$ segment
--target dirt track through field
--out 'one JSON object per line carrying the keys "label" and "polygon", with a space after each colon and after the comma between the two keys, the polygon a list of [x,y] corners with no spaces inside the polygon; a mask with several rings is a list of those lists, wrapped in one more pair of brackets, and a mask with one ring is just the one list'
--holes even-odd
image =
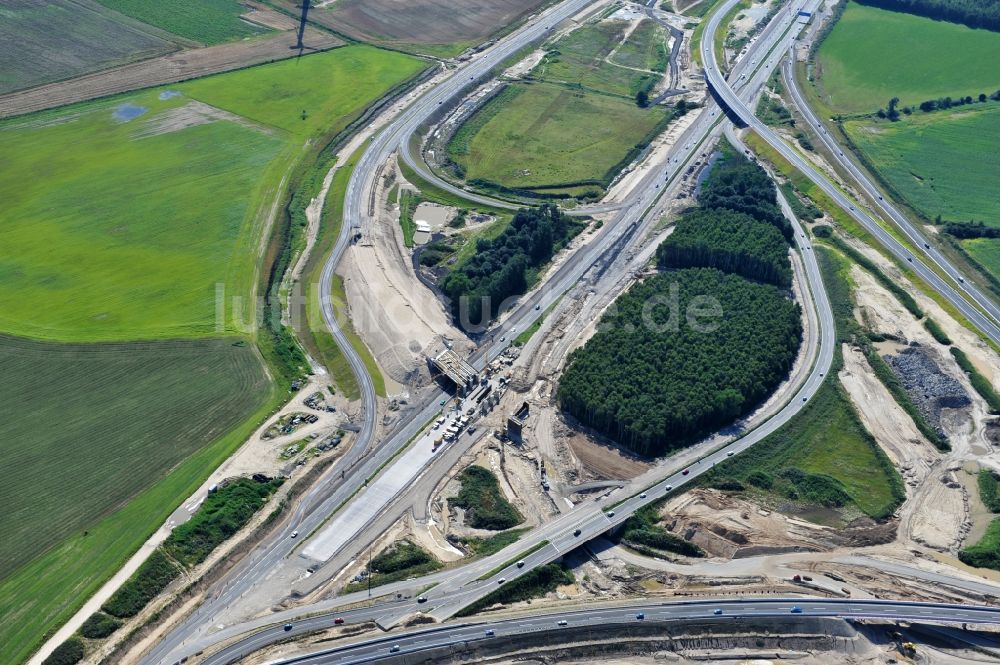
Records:
{"label": "dirt track through field", "polygon": [[[9,117],[154,86],[168,84],[263,63],[297,56],[295,31],[291,31],[267,37],[180,52],[60,82],[0,96],[0,118]],[[307,27],[303,40],[306,45],[305,54],[327,50],[344,44],[341,40],[327,33]]]}

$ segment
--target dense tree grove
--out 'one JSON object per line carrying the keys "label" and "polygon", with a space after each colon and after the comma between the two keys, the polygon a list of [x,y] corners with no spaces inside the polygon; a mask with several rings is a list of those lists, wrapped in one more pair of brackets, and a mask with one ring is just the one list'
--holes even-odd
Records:
{"label": "dense tree grove", "polygon": [[985,226],[982,222],[971,222],[946,222],[945,227],[945,232],[957,238],[963,239],[982,238],[1000,238],[1000,228],[990,227]]}
{"label": "dense tree grove", "polygon": [[862,4],[889,10],[900,11],[939,20],[961,23],[974,28],[983,28],[993,30],[1000,30],[1000,0],[857,0]]}
{"label": "dense tree grove", "polygon": [[616,301],[614,310],[604,315],[598,333],[582,348],[572,353],[559,387],[558,398],[563,410],[641,454],[659,455],[733,421],[769,395],[791,369],[801,338],[800,308],[773,286],[755,283],[711,268],[691,268],[662,273],[633,287]]}
{"label": "dense tree grove", "polygon": [[579,226],[568,221],[555,205],[545,205],[535,209],[524,208],[518,211],[511,223],[500,236],[493,240],[484,238],[477,241],[476,252],[471,258],[447,275],[440,285],[451,300],[453,311],[460,325],[467,328],[481,324],[495,317],[502,302],[512,296],[523,294],[529,286],[529,271],[546,263]]}
{"label": "dense tree grove", "polygon": [[748,215],[725,209],[698,209],[683,216],[678,220],[675,230],[657,249],[657,262],[663,268],[712,267],[728,272],[736,273],[748,278],[788,287],[791,283],[791,272],[788,254],[788,244],[775,226],[759,221]]}
{"label": "dense tree grove", "polygon": [[777,203],[776,189],[772,180],[760,166],[740,155],[729,155],[715,164],[698,197],[699,205],[704,208],[723,208],[749,215],[760,221],[767,222],[776,226],[787,239],[792,239],[792,228],[783,215]]}

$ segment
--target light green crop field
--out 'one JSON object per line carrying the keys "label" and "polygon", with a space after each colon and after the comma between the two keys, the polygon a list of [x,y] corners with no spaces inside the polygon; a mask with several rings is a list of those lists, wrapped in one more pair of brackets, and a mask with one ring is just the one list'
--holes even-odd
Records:
{"label": "light green crop field", "polygon": [[404,54],[363,45],[352,45],[326,52],[234,72],[207,77],[179,85],[177,89],[201,101],[260,123],[285,130],[298,137],[308,136],[317,132],[332,133],[345,127],[388,90],[412,77],[426,67],[426,62]]}
{"label": "light green crop field", "polygon": [[960,241],[962,248],[978,263],[995,277],[1000,280],[1000,239],[990,238],[978,238]]}
{"label": "light green crop field", "polygon": [[[229,301],[222,330],[216,328],[215,286],[224,284],[227,296],[252,297],[264,240],[262,233],[287,176],[304,155],[315,154],[317,140],[343,129],[369,105],[424,66],[416,59],[367,47],[348,47],[299,59],[308,66],[295,71],[285,62],[5,121],[0,130],[0,331],[48,341],[0,337],[0,366],[6,371],[0,397],[5,409],[7,483],[0,493],[0,616],[0,663],[20,663],[57,626],[66,620],[250,433],[280,400],[251,341],[256,324],[244,332]],[[289,108],[312,108],[306,119],[288,119]],[[246,301],[242,319],[254,310]],[[236,87],[226,77],[239,76]]]}
{"label": "light green crop field", "polygon": [[817,88],[821,99],[832,111],[845,113],[872,112],[886,106],[891,97],[899,97],[902,105],[916,105],[925,100],[946,96],[956,97],[993,92],[1000,87],[1000,33],[969,28],[961,25],[850,3],[843,16],[820,47],[817,60]]}
{"label": "light green crop field", "polygon": [[[578,88],[582,87],[600,93],[633,98],[644,82],[655,75],[615,64],[617,59],[606,60],[625,39],[627,22],[606,20],[596,23],[588,24],[568,34],[549,46],[549,52],[532,74],[536,78]],[[643,53],[651,48],[655,50],[656,31],[636,31],[622,47],[626,49],[625,58],[629,57],[630,51]]]}
{"label": "light green crop field", "polygon": [[901,196],[929,220],[941,215],[943,219],[954,221],[980,221],[988,225],[1000,227],[1000,162],[997,158],[997,147],[1000,134],[1000,102],[988,102],[969,105],[956,110],[927,113],[917,112],[898,121],[853,121],[845,123],[845,129],[853,142]]}
{"label": "light green crop field", "polygon": [[[362,46],[341,49],[194,81],[170,88],[180,96],[157,90],[0,123],[0,201],[0,241],[7,250],[0,259],[0,331],[30,337],[66,341],[99,341],[186,337],[241,331],[233,315],[248,318],[262,221],[258,212],[273,199],[282,176],[307,136],[342,129],[387,90],[419,71],[423,63],[411,57]],[[216,285],[225,286],[227,319],[220,330],[216,320]],[[193,99],[240,115],[209,123],[206,115],[219,112],[191,103]],[[233,296],[243,298],[243,312],[233,312]],[[304,121],[299,118],[301,107],[312,110]]]}
{"label": "light green crop field", "polygon": [[[249,298],[255,255],[249,242],[254,196],[263,174],[285,144],[280,137],[233,122],[217,122],[171,130],[189,100],[177,97],[161,101],[155,91],[129,97],[127,101],[97,104],[32,119],[0,124],[0,159],[6,166],[0,174],[0,241],[7,250],[0,259],[0,330],[17,335],[65,341],[82,341],[190,337],[214,332],[216,284],[224,284],[228,294]],[[143,115],[126,122],[115,118],[122,108],[148,109]]]}
{"label": "light green crop field", "polygon": [[97,0],[109,8],[187,39],[207,44],[213,44],[263,33],[268,29],[244,21],[239,17],[248,10],[237,0]]}
{"label": "light green crop field", "polygon": [[569,90],[559,85],[544,83],[524,84],[516,83],[492,100],[466,123],[449,146],[451,158],[465,168],[467,179],[481,178],[507,187],[555,188],[580,181],[601,181],[668,113],[660,108],[640,109],[630,100]]}

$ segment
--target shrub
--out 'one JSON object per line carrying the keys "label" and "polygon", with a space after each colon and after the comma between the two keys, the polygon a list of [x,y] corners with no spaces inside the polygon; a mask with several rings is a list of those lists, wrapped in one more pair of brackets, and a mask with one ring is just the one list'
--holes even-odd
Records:
{"label": "shrub", "polygon": [[83,642],[80,638],[74,636],[68,639],[57,647],[50,656],[43,661],[43,665],[74,665],[83,659],[85,654]]}
{"label": "shrub", "polygon": [[492,472],[480,466],[474,465],[465,469],[459,476],[462,485],[458,495],[450,499],[451,504],[466,510],[466,522],[473,528],[493,530],[504,530],[520,524],[524,519],[513,505],[504,499],[497,480]]}
{"label": "shrub", "polygon": [[99,639],[107,637],[116,631],[122,624],[121,620],[99,611],[91,615],[80,628],[79,633],[84,637],[90,639]]}
{"label": "shrub", "polygon": [[165,588],[174,579],[181,573],[179,567],[169,559],[161,548],[157,548],[132,576],[102,606],[103,611],[117,618],[127,618],[137,615],[147,603]]}

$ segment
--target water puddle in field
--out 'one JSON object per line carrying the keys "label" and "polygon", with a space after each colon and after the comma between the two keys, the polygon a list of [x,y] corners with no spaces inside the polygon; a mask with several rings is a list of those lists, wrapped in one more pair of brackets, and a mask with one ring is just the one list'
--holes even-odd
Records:
{"label": "water puddle in field", "polygon": [[147,113],[149,108],[126,103],[117,107],[113,113],[113,117],[117,122],[122,123],[128,122]]}
{"label": "water puddle in field", "polygon": [[177,97],[181,96],[182,92],[171,90],[167,90],[162,92],[158,94],[158,99],[162,101],[168,100]]}

